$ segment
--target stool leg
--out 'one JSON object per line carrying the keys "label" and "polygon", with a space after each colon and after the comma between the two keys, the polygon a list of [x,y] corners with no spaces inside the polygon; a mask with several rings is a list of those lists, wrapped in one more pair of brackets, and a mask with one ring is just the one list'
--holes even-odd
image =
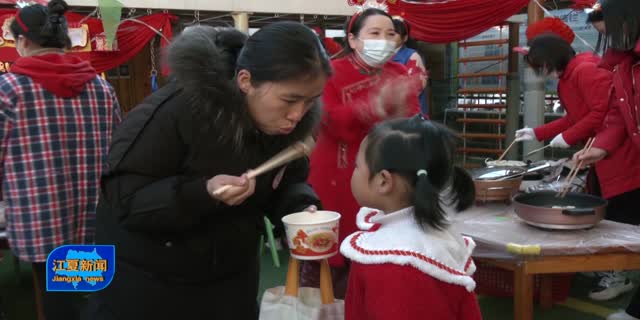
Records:
{"label": "stool leg", "polygon": [[274,265],[278,268],[280,267],[280,262],[273,233],[273,226],[270,221],[267,217],[264,217],[266,232],[270,247],[270,249]]}
{"label": "stool leg", "polygon": [[298,260],[290,256],[286,280],[285,291],[285,295],[296,297],[298,296],[300,265]]}
{"label": "stool leg", "polygon": [[327,259],[323,259],[321,262],[320,271],[320,286],[322,302],[324,304],[330,304],[334,303],[335,298],[334,297],[333,289],[331,272],[329,264]]}

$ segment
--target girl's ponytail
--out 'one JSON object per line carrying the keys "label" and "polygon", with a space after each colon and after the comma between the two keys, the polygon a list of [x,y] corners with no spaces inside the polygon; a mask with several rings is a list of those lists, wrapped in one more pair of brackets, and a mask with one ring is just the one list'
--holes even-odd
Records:
{"label": "girl's ponytail", "polygon": [[421,225],[431,227],[439,230],[444,229],[447,225],[447,219],[446,214],[442,207],[442,204],[440,200],[440,190],[431,183],[427,170],[419,169],[417,173],[415,188],[413,197],[415,216],[416,221]]}
{"label": "girl's ponytail", "polygon": [[452,199],[456,206],[456,211],[462,211],[472,206],[475,200],[475,186],[473,181],[470,175],[463,169],[455,165],[452,180],[452,190],[454,190]]}

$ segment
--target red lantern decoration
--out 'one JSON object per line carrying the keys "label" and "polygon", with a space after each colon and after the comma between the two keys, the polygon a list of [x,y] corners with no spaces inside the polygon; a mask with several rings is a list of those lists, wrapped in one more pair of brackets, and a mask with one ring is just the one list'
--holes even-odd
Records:
{"label": "red lantern decoration", "polygon": [[526,33],[527,38],[529,41],[539,35],[546,33],[553,33],[557,35],[562,38],[570,44],[575,40],[575,34],[569,26],[565,22],[558,18],[552,17],[547,17],[538,22],[532,24],[527,28]]}

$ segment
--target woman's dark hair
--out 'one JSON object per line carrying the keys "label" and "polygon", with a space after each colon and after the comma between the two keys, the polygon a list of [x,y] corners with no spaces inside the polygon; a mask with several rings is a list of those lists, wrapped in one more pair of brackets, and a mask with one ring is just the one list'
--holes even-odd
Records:
{"label": "woman's dark hair", "polygon": [[594,23],[604,21],[604,16],[602,10],[594,10],[587,14],[587,23]]}
{"label": "woman's dark hair", "polygon": [[406,20],[403,19],[398,17],[393,17],[393,21],[395,32],[399,34],[403,39],[407,36],[407,40],[405,44],[407,47],[416,50],[417,48],[416,41],[412,38],[411,37],[411,28],[409,24]]}
{"label": "woman's dark hair", "polygon": [[[600,9],[594,10],[590,12],[587,16],[587,18],[586,22],[590,24],[596,23],[599,22],[604,22],[604,16],[602,11],[601,8]],[[608,42],[606,38],[602,35],[604,34],[599,33],[598,38],[595,49],[595,52],[606,52],[608,46]]]}
{"label": "woman's dark hair", "polygon": [[472,179],[465,170],[454,165],[455,148],[459,139],[456,134],[446,127],[431,121],[424,120],[420,115],[415,117],[389,120],[374,127],[367,136],[367,144],[365,154],[365,161],[371,173],[371,177],[383,170],[387,170],[404,178],[412,187],[415,218],[420,225],[437,229],[444,229],[447,224],[447,215],[443,206],[455,206],[457,211],[465,210],[473,204],[475,196],[475,189]]}
{"label": "woman's dark hair", "polygon": [[331,74],[332,70],[328,56],[318,36],[309,28],[297,22],[278,22],[262,28],[248,39],[237,60],[236,70],[248,70],[251,74],[252,84],[257,85],[264,82],[274,82],[290,80],[301,80],[322,75],[327,76]]}
{"label": "woman's dark hair", "polygon": [[[219,141],[232,141],[237,148],[247,142],[247,135],[254,133],[252,120],[248,112],[246,97],[238,87],[235,77],[239,70],[249,70],[254,87],[266,82],[276,82],[292,80],[300,81],[310,77],[332,74],[329,59],[316,36],[310,29],[299,23],[293,22],[279,22],[264,27],[249,38],[241,32],[232,28],[217,28],[201,25],[187,28],[173,40],[167,51],[167,60],[174,82],[180,89],[180,93],[189,101],[194,119],[198,119],[198,125],[193,125],[194,134],[202,136],[202,146],[210,145],[211,133],[216,132]],[[321,113],[315,104],[296,128],[296,131],[307,122],[314,123]],[[271,146],[293,142],[278,137],[269,142]],[[220,128],[230,128],[219,133]]]}
{"label": "woman's dark hair", "polygon": [[22,35],[36,44],[44,48],[68,48],[72,45],[68,34],[68,28],[66,19],[64,14],[68,9],[67,3],[63,0],[51,0],[46,7],[39,4],[36,4],[22,8],[16,15],[10,26],[10,29],[15,39]]}
{"label": "woman's dark hair", "polygon": [[636,0],[604,0],[602,3],[602,11],[605,23],[606,35],[610,47],[615,49],[628,51],[633,49],[640,38],[640,1]]}
{"label": "woman's dark hair", "polygon": [[560,72],[564,71],[571,60],[575,57],[576,53],[569,43],[562,38],[552,33],[546,33],[532,39],[529,43],[529,53],[523,58],[538,75],[542,75],[544,73],[550,73],[555,71]]}
{"label": "woman's dark hair", "polygon": [[337,58],[345,56],[352,53],[353,51],[349,44],[348,38],[349,34],[353,34],[357,38],[369,17],[379,15],[388,17],[392,21],[393,21],[392,17],[386,12],[382,10],[373,8],[369,8],[348,18],[345,24],[344,28],[345,34],[345,38],[342,51],[336,55]]}

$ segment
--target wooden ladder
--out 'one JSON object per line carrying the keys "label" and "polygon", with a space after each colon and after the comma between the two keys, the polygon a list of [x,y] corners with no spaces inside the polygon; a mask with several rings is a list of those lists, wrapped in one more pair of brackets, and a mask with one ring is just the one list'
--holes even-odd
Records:
{"label": "wooden ladder", "polygon": [[[463,41],[458,43],[460,59],[456,63],[467,65],[482,62],[496,62],[499,66],[499,71],[482,71],[472,72],[466,71],[457,73],[460,87],[457,91],[457,109],[462,111],[462,117],[455,121],[462,125],[462,132],[463,146],[457,150],[462,154],[462,164],[468,168],[478,166],[468,162],[469,158],[478,156],[497,157],[504,151],[505,127],[506,96],[507,92],[506,83],[508,55],[513,48],[509,48],[508,30],[500,25],[500,35],[499,39],[477,41]],[[483,56],[471,56],[460,54],[471,47],[479,47],[481,46],[497,46],[493,52]],[[478,80],[489,77],[498,77],[498,84],[494,86],[482,86],[474,85]]]}

